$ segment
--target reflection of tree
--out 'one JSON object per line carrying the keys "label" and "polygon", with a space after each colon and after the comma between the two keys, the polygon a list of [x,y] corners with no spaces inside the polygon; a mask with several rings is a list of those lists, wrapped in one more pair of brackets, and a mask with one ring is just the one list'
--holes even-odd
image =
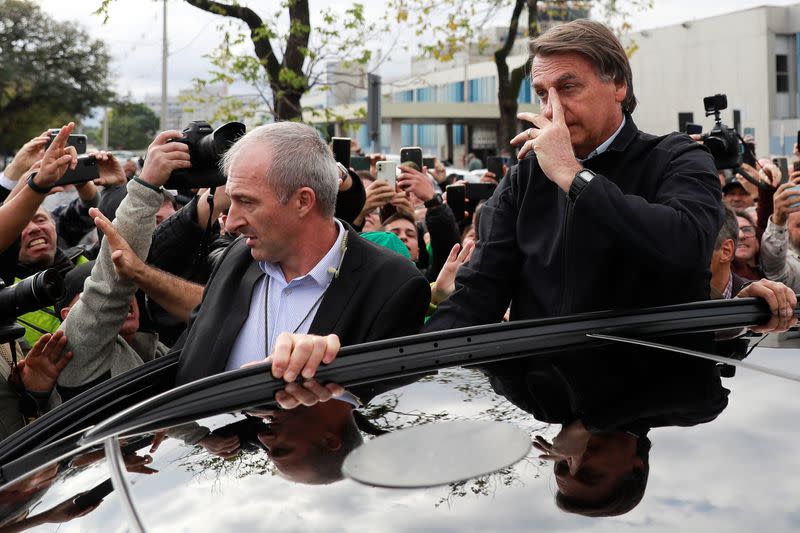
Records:
{"label": "reflection of tree", "polygon": [[192,474],[192,480],[207,479],[213,479],[212,492],[220,490],[222,481],[227,478],[232,479],[242,479],[256,475],[275,475],[277,471],[275,465],[265,451],[259,448],[251,448],[241,449],[237,455],[227,459],[213,455],[207,451],[202,446],[196,445],[187,447],[187,451],[175,460],[179,465]]}

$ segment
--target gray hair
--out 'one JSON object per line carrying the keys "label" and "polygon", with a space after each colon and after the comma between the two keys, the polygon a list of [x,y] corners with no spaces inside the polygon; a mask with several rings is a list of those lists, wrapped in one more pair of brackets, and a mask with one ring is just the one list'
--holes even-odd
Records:
{"label": "gray hair", "polygon": [[244,149],[255,143],[271,150],[274,154],[265,173],[265,183],[271,187],[282,204],[286,204],[293,193],[303,187],[309,187],[314,191],[320,211],[326,217],[334,217],[338,187],[339,172],[331,150],[313,127],[295,122],[278,122],[257,127],[238,139],[225,154],[219,163],[223,174],[227,176],[234,160]]}
{"label": "gray hair", "polygon": [[633,92],[632,71],[625,49],[611,30],[599,22],[583,19],[580,19],[554,26],[529,42],[530,59],[537,55],[544,56],[569,53],[579,53],[588,59],[595,68],[600,79],[605,82],[626,83],[627,93],[622,105],[624,110],[631,113],[635,110],[637,102]]}
{"label": "gray hair", "polygon": [[724,209],[725,211],[723,224],[717,236],[715,243],[714,250],[719,250],[725,240],[732,239],[735,248],[738,244],[739,226],[736,213],[729,207],[725,204]]}

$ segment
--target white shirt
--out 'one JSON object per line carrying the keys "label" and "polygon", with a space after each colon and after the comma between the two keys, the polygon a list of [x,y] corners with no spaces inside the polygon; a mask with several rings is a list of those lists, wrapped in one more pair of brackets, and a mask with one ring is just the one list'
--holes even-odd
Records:
{"label": "white shirt", "polygon": [[[257,283],[253,290],[248,317],[240,330],[229,357],[225,370],[234,370],[249,362],[264,360],[273,349],[275,340],[281,332],[307,333],[324,296],[326,290],[335,276],[331,271],[337,270],[343,257],[342,242],[346,233],[342,224],[336,219],[338,234],[336,241],[327,253],[306,275],[287,281],[279,265],[263,261],[258,264],[265,274]],[[268,283],[268,291],[265,316],[265,291]]]}

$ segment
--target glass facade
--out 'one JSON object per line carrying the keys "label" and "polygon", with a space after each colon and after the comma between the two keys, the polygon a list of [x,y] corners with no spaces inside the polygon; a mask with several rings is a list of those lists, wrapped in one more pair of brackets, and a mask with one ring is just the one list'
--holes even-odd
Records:
{"label": "glass facade", "polygon": [[414,90],[409,90],[405,91],[394,93],[394,103],[410,103],[414,101],[413,97],[414,97]]}
{"label": "glass facade", "polygon": [[529,77],[525,77],[522,81],[519,91],[517,101],[518,99],[518,103],[532,103],[532,91]]}
{"label": "glass facade", "polygon": [[497,101],[496,79],[492,76],[480,78],[469,80],[469,102],[480,103],[491,103]]}
{"label": "glass facade", "polygon": [[464,102],[464,82],[460,81],[441,86],[439,93],[440,95],[440,102],[445,103],[455,103]]}

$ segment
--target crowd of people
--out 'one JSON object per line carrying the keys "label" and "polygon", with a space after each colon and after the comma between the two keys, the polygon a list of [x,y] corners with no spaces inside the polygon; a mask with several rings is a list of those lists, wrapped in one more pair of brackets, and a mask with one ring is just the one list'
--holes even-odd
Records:
{"label": "crowd of people", "polygon": [[[766,299],[775,316],[770,328],[783,330],[794,324],[795,293],[800,289],[800,197],[793,187],[800,185],[800,170],[781,185],[780,171],[767,159],[748,169],[763,187],[718,173],[708,149],[685,134],[655,136],[639,131],[631,117],[636,105],[630,68],[622,45],[606,27],[587,20],[556,26],[531,43],[531,82],[543,105],[539,114],[523,113],[518,118],[534,125],[511,140],[520,158],[502,177],[486,173],[484,181],[500,183],[490,199],[456,214],[447,202],[447,185],[465,186],[437,160],[431,168],[400,164],[394,186],[376,175],[380,156],[370,156],[371,170],[356,172],[337,163],[328,144],[313,127],[289,121],[260,126],[243,135],[225,154],[220,164],[228,183],[218,188],[171,192],[163,188],[173,171],[193,168],[189,148],[178,131],[161,132],[149,147],[142,165],[97,151],[99,178],[63,192],[53,186],[78,157],[67,142],[75,124],[64,125],[52,141],[46,133],[23,145],[0,177],[0,276],[10,285],[51,267],[64,277],[66,292],[57,302],[17,317],[26,334],[3,348],[0,430],[6,436],[50,408],[110,378],[172,351],[181,351],[176,385],[247,365],[268,363],[271,375],[292,384],[275,397],[283,407],[309,406],[342,396],[341,386],[315,382],[315,369],[334,360],[341,346],[429,331],[610,309],[628,309],[718,298],[757,296]],[[56,193],[67,196],[53,211],[43,207],[44,199]],[[472,155],[469,168],[483,164]]]}

